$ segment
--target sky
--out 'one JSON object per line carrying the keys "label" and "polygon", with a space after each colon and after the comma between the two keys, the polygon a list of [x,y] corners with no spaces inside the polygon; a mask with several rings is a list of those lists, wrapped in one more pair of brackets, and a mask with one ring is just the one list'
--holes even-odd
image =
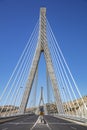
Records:
{"label": "sky", "polygon": [[52,29],[61,49],[68,64],[77,84],[82,95],[87,95],[87,0],[0,0],[0,91],[2,92],[3,89],[10,77],[25,46],[31,34],[36,23],[39,18],[39,15],[40,7],[46,7],[47,9],[47,18],[50,24]]}

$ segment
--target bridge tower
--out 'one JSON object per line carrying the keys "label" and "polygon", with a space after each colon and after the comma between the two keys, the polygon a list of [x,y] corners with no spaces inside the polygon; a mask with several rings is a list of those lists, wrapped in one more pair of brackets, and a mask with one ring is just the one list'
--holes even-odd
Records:
{"label": "bridge tower", "polygon": [[60,93],[58,87],[57,80],[55,75],[53,66],[51,58],[50,53],[48,46],[46,32],[46,8],[41,8],[40,11],[39,31],[38,42],[35,53],[34,55],[32,64],[30,72],[26,86],[23,96],[20,107],[19,112],[20,113],[22,114],[23,112],[24,114],[27,104],[30,94],[33,82],[37,68],[39,61],[41,53],[43,52],[45,57],[47,67],[50,78],[52,85],[54,93],[56,103],[59,115],[60,114],[64,114],[64,109],[62,103],[61,96],[60,98]]}

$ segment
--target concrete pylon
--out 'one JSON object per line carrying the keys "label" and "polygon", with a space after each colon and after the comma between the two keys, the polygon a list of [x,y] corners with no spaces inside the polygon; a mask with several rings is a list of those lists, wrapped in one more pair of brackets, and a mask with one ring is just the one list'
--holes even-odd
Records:
{"label": "concrete pylon", "polygon": [[62,102],[59,91],[56,77],[54,71],[51,58],[50,53],[47,42],[46,29],[46,8],[41,8],[40,11],[40,17],[39,21],[40,19],[39,26],[39,32],[38,43],[36,49],[35,54],[33,58],[33,61],[30,72],[27,84],[26,85],[26,86],[23,97],[20,107],[19,111],[20,113],[24,113],[26,108],[27,104],[30,94],[34,78],[37,68],[39,62],[40,56],[42,52],[44,53],[47,67],[50,78],[52,85],[54,93],[56,103],[59,115],[60,114],[64,114],[64,109],[62,103]]}

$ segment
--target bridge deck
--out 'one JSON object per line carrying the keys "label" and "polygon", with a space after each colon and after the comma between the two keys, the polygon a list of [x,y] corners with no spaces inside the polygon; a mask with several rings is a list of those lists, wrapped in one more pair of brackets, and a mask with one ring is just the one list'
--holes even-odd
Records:
{"label": "bridge deck", "polygon": [[27,116],[26,114],[26,116],[19,119],[17,119],[13,121],[7,122],[3,124],[0,124],[0,130],[31,130],[32,126],[33,128],[33,130],[87,130],[87,127],[83,126],[73,123],[69,122],[70,121],[65,121],[65,120],[49,116],[45,116],[45,118],[47,122],[48,125],[41,124],[35,125],[37,126],[33,127],[37,120],[38,118],[39,117],[34,115],[30,116]]}

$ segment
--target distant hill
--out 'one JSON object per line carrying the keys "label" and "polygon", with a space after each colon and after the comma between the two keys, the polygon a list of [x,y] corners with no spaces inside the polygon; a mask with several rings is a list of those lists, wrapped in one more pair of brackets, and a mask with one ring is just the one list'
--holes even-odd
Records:
{"label": "distant hill", "polygon": [[[84,96],[83,99],[83,101],[82,100],[81,98],[76,100],[73,100],[73,102],[69,101],[71,102],[63,103],[64,109],[66,114],[70,114],[74,115],[78,114],[78,115],[82,116],[82,112],[84,117],[86,114],[87,116],[87,110],[86,110],[84,105],[83,102],[84,100],[84,102],[87,108],[87,96]],[[9,107],[8,105],[4,106],[4,109],[3,106],[0,106],[0,112],[2,110],[2,113],[0,113],[0,117],[1,116],[5,114],[7,113],[5,112],[10,113],[8,112],[13,113],[17,113],[19,108],[19,107],[9,105]],[[49,114],[58,113],[57,108],[55,103],[47,103],[46,105],[47,113]],[[26,113],[35,113],[36,112],[38,108],[36,107],[31,107],[33,108],[28,108],[26,109]],[[3,108],[3,110],[1,109]]]}
{"label": "distant hill", "polygon": [[[83,102],[84,102],[87,108],[87,96],[85,96],[84,95],[83,100],[82,102],[82,98],[75,100],[72,101],[74,102],[69,101],[71,102],[63,103],[64,109],[66,114],[70,114],[74,115],[78,114],[78,115],[82,116],[82,112],[84,117],[84,115],[87,115],[87,110],[86,110],[84,105]],[[52,113],[50,114],[54,113],[58,113],[57,108],[55,103],[51,104],[46,104],[48,113]]]}

